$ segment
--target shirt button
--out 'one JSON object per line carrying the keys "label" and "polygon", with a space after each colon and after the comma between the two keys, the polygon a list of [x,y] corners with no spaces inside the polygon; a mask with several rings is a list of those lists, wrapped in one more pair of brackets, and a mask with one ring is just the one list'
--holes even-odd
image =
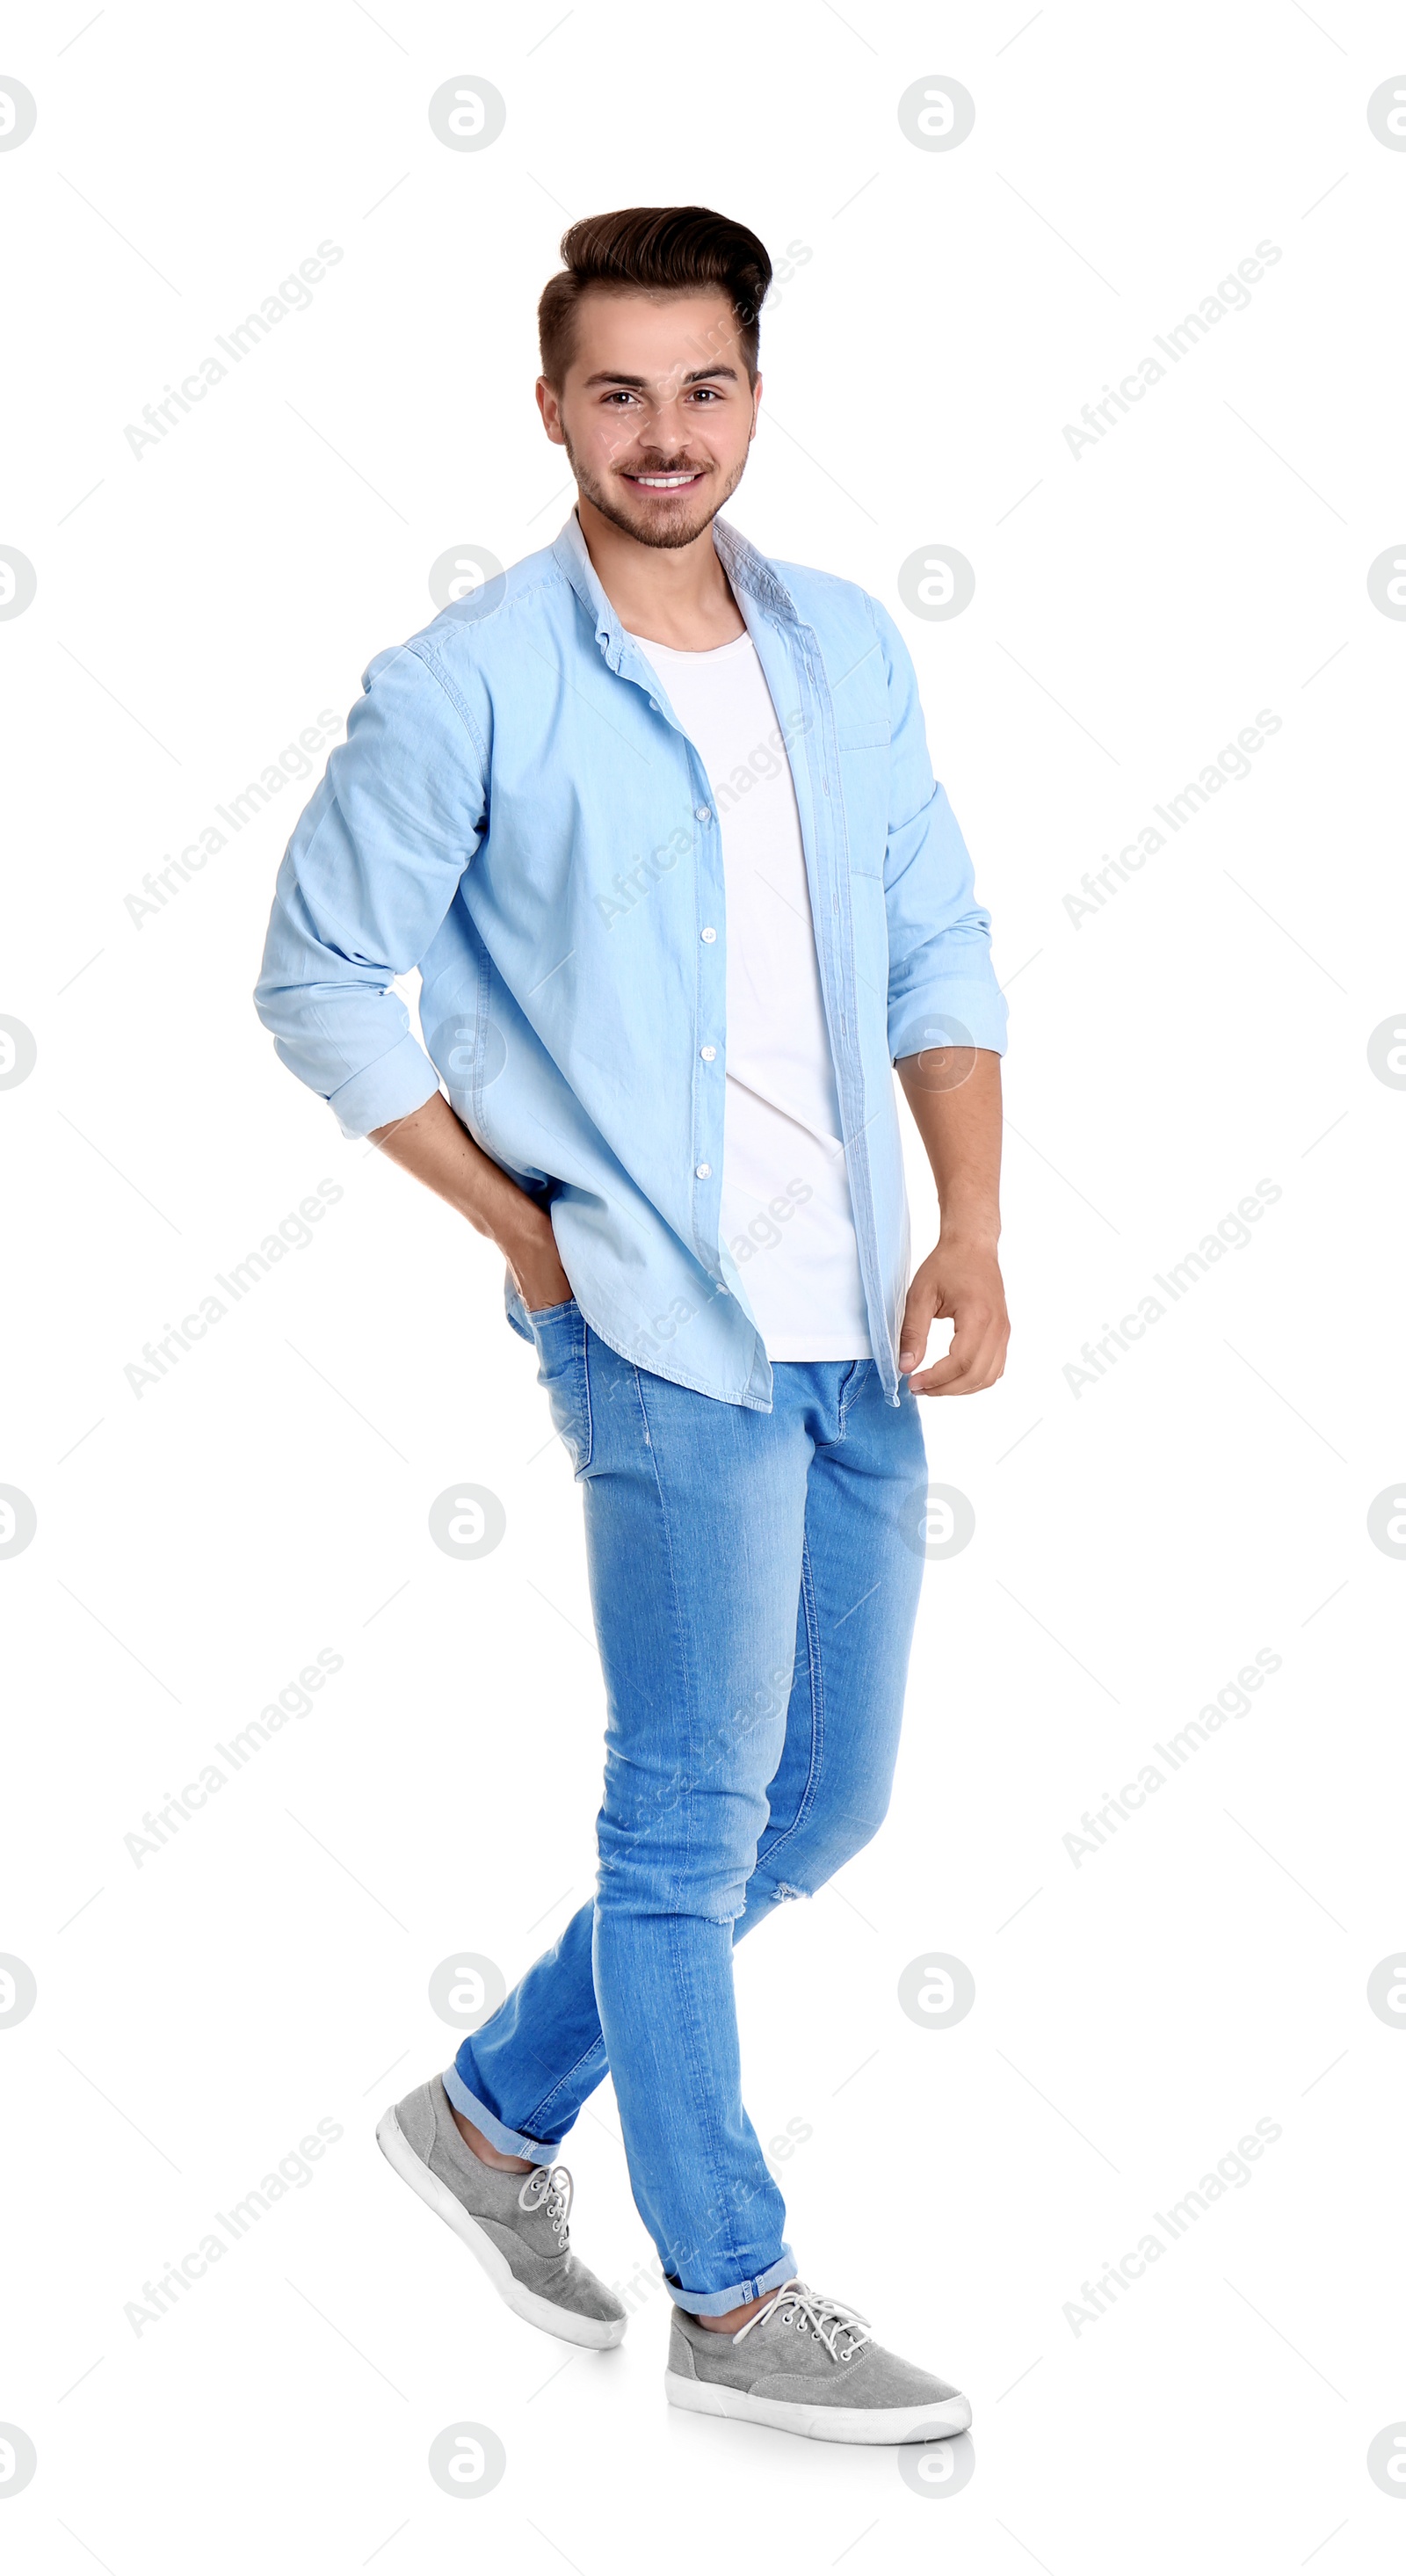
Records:
{"label": "shirt button", "polygon": [[717,933],[715,927],[709,926],[702,929],[701,936],[704,943],[711,944],[716,941]]}
{"label": "shirt button", "polygon": [[700,805],[695,810],[697,819],[701,822],[706,824],[712,820],[711,809],[706,805]]}
{"label": "shirt button", "polygon": [[716,1055],[716,1048],[711,1045],[705,1045],[700,1050],[701,1058],[706,1062],[714,1062]]}
{"label": "shirt button", "polygon": [[705,1180],[711,1176],[711,1165],[705,1162],[699,1164],[696,1168],[696,1176],[701,1180]]}

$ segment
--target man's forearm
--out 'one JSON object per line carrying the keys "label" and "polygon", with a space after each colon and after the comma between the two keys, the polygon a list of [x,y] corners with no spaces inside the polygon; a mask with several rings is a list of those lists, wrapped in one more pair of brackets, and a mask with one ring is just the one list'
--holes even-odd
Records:
{"label": "man's forearm", "polygon": [[371,1133],[370,1142],[446,1201],[478,1231],[497,1243],[512,1267],[530,1309],[562,1302],[572,1293],[556,1251],[550,1217],[544,1205],[528,1196],[472,1139],[442,1094],[438,1092],[411,1114]]}
{"label": "man's forearm", "polygon": [[896,1068],[931,1165],[938,1192],[943,1239],[995,1246],[1000,1234],[999,1197],[1002,1128],[1001,1061],[990,1049],[933,1049],[901,1060]]}

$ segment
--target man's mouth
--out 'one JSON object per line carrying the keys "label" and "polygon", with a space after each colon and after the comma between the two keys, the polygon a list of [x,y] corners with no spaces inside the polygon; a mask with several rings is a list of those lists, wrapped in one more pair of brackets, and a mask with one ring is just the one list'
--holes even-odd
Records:
{"label": "man's mouth", "polygon": [[637,488],[645,491],[669,493],[685,490],[703,479],[704,468],[689,468],[663,473],[652,473],[624,470],[623,477]]}

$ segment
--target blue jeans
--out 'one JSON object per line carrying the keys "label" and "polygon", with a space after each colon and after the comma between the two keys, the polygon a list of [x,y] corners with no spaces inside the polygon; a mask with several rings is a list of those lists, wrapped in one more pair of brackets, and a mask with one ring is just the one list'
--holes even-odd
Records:
{"label": "blue jeans", "polygon": [[583,1487],[591,1595],[608,1701],[597,1893],[458,2054],[444,2081],[451,2100],[501,2150],[548,2162],[607,2069],[613,2078],[634,2198],[678,2305],[720,2315],[793,2276],[782,2197],[743,2105],[733,1984],[733,1942],[792,1898],[812,1894],[874,1835],[887,1810],[920,1582],[927,1468],[917,1404],[904,1379],[897,1409],[885,1402],[873,1361],[777,1364],[771,1413],[737,1407],[656,1376],[621,1358],[588,1327],[573,1300],[530,1318],[552,1413]]}

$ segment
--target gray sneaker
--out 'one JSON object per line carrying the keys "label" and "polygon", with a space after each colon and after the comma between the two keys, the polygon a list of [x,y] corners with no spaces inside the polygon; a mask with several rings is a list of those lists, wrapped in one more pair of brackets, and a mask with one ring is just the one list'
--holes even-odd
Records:
{"label": "gray sneaker", "polygon": [[457,2128],[441,2079],[437,2075],[383,2114],[375,2134],[383,2154],[405,2181],[464,2241],[513,2312],[556,2337],[600,2350],[620,2343],[627,2321],[627,2310],[569,2249],[570,2173],[563,2164],[535,2165],[527,2176],[497,2170],[475,2155]]}
{"label": "gray sneaker", "polygon": [[757,2423],[820,2440],[860,2444],[898,2444],[938,2439],[962,2433],[972,2423],[968,2400],[947,2383],[876,2346],[865,2321],[845,2303],[819,2296],[797,2279],[781,2286],[766,2306],[733,2335],[715,2332],[675,2305],[665,2386],[670,2403],[696,2412]]}

